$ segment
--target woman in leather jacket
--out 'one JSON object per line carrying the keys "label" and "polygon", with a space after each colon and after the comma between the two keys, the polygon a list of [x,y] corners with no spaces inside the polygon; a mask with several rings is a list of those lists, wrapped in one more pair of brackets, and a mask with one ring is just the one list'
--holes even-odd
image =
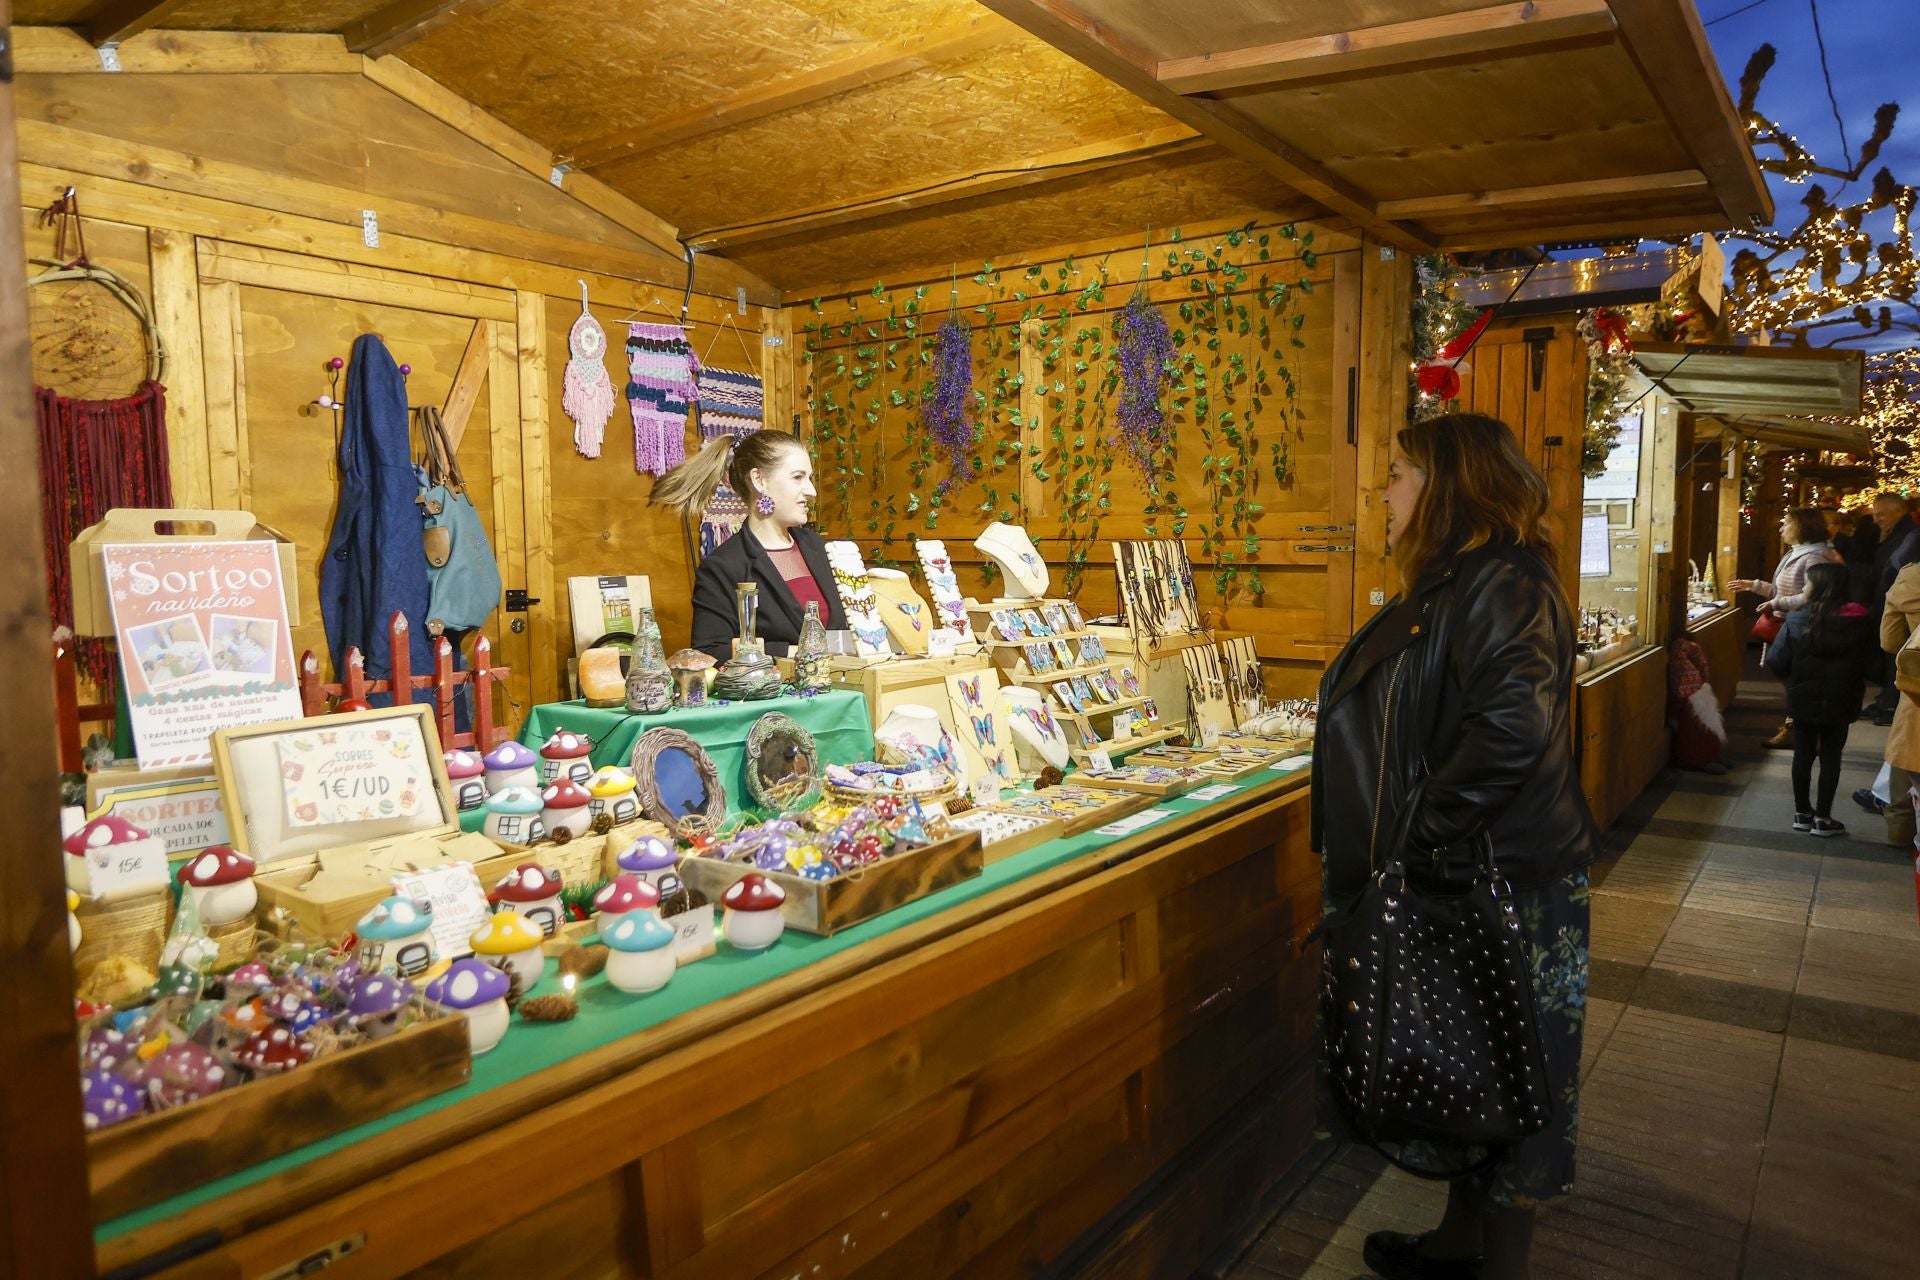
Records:
{"label": "woman in leather jacket", "polygon": [[1311,812],[1314,848],[1322,854],[1327,903],[1349,903],[1388,854],[1377,843],[1397,830],[1416,779],[1425,779],[1408,827],[1406,859],[1466,877],[1473,864],[1472,846],[1489,836],[1495,868],[1514,892],[1534,974],[1534,1000],[1555,1111],[1545,1130],[1497,1152],[1411,1143],[1389,1153],[1409,1168],[1457,1169],[1488,1161],[1478,1172],[1452,1180],[1446,1216],[1438,1228],[1419,1236],[1384,1231],[1368,1237],[1364,1257],[1382,1276],[1525,1276],[1534,1205],[1571,1191],[1589,921],[1586,870],[1598,851],[1597,834],[1574,767],[1570,725],[1575,627],[1543,533],[1548,490],[1505,424],[1481,415],[1456,413],[1400,430],[1385,493],[1389,543],[1402,589],[1348,644],[1322,681]]}

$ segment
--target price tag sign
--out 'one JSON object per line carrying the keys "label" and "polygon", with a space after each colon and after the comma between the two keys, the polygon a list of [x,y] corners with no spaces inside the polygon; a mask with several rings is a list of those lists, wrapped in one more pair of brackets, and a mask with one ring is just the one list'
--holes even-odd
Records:
{"label": "price tag sign", "polygon": [[1189,793],[1188,798],[1196,800],[1209,801],[1220,799],[1241,789],[1239,785],[1219,783],[1197,789]]}
{"label": "price tag sign", "polygon": [[436,953],[440,958],[457,958],[471,953],[470,936],[484,924],[490,912],[486,894],[471,864],[463,861],[446,866],[395,876],[392,881],[396,894],[403,897],[425,899],[431,903],[433,918],[431,933]]}
{"label": "price tag sign", "polygon": [[957,655],[957,638],[954,632],[943,628],[931,632],[928,637],[928,656],[932,658],[951,658]]}
{"label": "price tag sign", "polygon": [[1094,749],[1089,752],[1089,757],[1086,768],[1089,773],[1102,775],[1112,773],[1115,768],[1108,752],[1103,749]]}
{"label": "price tag sign", "polygon": [[1221,732],[1217,725],[1203,724],[1200,731],[1201,744],[1206,747],[1211,747],[1216,744],[1221,736]]}
{"label": "price tag sign", "polygon": [[1296,772],[1310,765],[1312,759],[1311,755],[1302,755],[1278,762],[1268,767],[1270,771],[1288,773]]}
{"label": "price tag sign", "polygon": [[1000,798],[1001,786],[999,777],[990,771],[986,771],[980,776],[974,779],[970,787],[970,793],[975,803],[980,806],[989,807],[998,803]]}
{"label": "price tag sign", "polygon": [[1097,833],[1113,836],[1124,836],[1144,828],[1173,815],[1174,810],[1157,808],[1143,811],[1097,828]]}

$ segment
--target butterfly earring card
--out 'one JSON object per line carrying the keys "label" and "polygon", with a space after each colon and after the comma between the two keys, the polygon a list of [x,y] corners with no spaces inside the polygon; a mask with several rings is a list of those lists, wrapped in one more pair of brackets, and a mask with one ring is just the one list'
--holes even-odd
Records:
{"label": "butterfly earring card", "polygon": [[978,778],[991,771],[1004,787],[1012,785],[1020,776],[1013,754],[1012,742],[998,685],[998,672],[985,671],[964,675],[951,675],[946,681],[956,738],[973,767],[968,776]]}

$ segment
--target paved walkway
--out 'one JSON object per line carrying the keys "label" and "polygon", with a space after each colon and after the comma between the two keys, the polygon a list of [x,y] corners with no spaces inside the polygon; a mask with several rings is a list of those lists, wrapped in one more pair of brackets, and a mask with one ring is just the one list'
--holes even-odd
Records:
{"label": "paved walkway", "polygon": [[[1743,684],[1730,719],[1729,774],[1718,777],[1669,771],[1608,834],[1609,856],[1594,872],[1592,971],[1584,1056],[1577,1194],[1540,1216],[1533,1269],[1539,1277],[1890,1277],[1920,1275],[1920,940],[1911,860],[1884,842],[1884,825],[1846,799],[1877,770],[1886,730],[1856,724],[1835,815],[1850,826],[1849,837],[1820,840],[1791,831],[1790,754],[1760,747],[1780,716],[1779,686],[1759,679]],[[1359,1250],[1366,1233],[1385,1228],[1421,1231],[1439,1219],[1445,1188],[1393,1170],[1370,1151],[1324,1146],[1243,1237],[1206,1273],[1231,1280],[1367,1277]]]}

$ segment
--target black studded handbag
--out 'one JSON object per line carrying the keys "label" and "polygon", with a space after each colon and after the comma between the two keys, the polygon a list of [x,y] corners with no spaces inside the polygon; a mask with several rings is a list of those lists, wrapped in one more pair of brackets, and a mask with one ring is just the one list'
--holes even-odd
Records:
{"label": "black studded handbag", "polygon": [[[1528,953],[1510,889],[1493,864],[1490,838],[1475,841],[1476,864],[1471,879],[1445,875],[1437,858],[1411,850],[1408,835],[1424,789],[1424,775],[1416,780],[1381,861],[1358,897],[1326,921],[1320,997],[1324,1061],[1332,1095],[1358,1135],[1376,1145],[1421,1141],[1498,1149],[1542,1130],[1552,1113],[1543,1052],[1534,1012]],[[1390,683],[1383,739],[1391,728],[1393,691]],[[1467,1170],[1412,1169],[1433,1176],[1450,1176]],[[1378,836],[1378,789],[1373,836]]]}

